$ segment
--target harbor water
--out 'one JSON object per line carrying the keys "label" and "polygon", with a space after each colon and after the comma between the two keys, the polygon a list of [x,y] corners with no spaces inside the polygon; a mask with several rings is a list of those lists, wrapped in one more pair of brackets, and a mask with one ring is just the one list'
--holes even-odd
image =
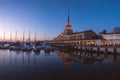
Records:
{"label": "harbor water", "polygon": [[56,50],[57,51],[45,53],[44,50],[39,51],[41,52],[36,53],[32,51],[20,51],[0,50],[0,80],[118,80],[120,77],[120,55],[104,54],[100,54],[87,52],[69,51],[68,52]]}

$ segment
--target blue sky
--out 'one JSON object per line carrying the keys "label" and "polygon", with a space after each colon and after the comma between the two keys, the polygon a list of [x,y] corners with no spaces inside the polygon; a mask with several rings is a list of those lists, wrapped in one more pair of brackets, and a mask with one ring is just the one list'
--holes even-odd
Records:
{"label": "blue sky", "polygon": [[109,32],[111,32],[115,26],[120,26],[120,0],[0,0],[0,40],[1,38],[2,40],[4,31],[6,32],[6,38],[9,39],[10,34],[11,30],[13,34],[13,40],[16,30],[17,30],[19,38],[20,40],[22,37],[23,32],[25,29],[25,35],[27,40],[29,31],[31,32],[31,37],[33,40],[35,31],[37,32],[37,39],[44,39],[45,36],[45,34],[47,39],[51,39],[54,37],[55,37],[60,34],[64,30],[67,20],[67,12],[69,7],[70,17],[70,22],[74,31],[82,31],[90,29],[94,30],[97,33],[105,29]]}

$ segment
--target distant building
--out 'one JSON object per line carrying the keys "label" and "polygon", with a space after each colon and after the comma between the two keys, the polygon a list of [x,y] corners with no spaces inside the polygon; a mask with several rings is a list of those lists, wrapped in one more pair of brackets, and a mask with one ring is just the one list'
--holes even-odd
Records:
{"label": "distant building", "polygon": [[120,32],[114,33],[116,32],[112,33],[104,33],[106,34],[100,33],[101,37],[105,40],[120,40]]}
{"label": "distant building", "polygon": [[71,25],[69,21],[70,21],[69,18],[69,12],[68,15],[68,20],[63,33],[59,34],[56,38],[53,39],[58,41],[67,40],[86,40],[97,39],[97,35],[94,31],[90,30],[88,30],[80,32],[73,32],[72,27],[71,29]]}
{"label": "distant building", "polygon": [[106,33],[101,32],[100,34],[99,32],[99,36],[101,36],[102,40],[99,40],[99,43],[101,44],[98,44],[97,40],[96,43],[97,45],[101,45],[112,46],[120,46],[120,32]]}
{"label": "distant building", "polygon": [[113,33],[120,33],[120,26],[118,26],[113,29]]}
{"label": "distant building", "polygon": [[120,46],[120,32],[107,33],[106,29],[105,31],[104,29],[98,36],[93,30],[89,30],[78,32],[74,32],[72,29],[72,27],[69,20],[69,13],[68,16],[68,20],[64,30],[63,33],[59,34],[56,38],[53,38],[55,39],[50,42],[52,43],[59,44],[63,43],[61,44],[68,44],[77,45],[86,46],[84,45],[89,46]]}
{"label": "distant building", "polygon": [[85,30],[87,31],[77,32],[73,33],[70,37],[70,40],[87,40],[96,39],[97,37],[97,35],[94,31],[90,30]]}

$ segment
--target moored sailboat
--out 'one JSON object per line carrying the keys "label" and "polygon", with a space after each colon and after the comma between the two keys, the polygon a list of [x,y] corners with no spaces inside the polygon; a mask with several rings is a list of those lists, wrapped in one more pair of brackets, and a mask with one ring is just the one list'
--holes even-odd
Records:
{"label": "moored sailboat", "polygon": [[35,37],[33,49],[34,52],[40,52],[41,46],[41,44],[40,43],[36,41],[36,31],[35,33]]}

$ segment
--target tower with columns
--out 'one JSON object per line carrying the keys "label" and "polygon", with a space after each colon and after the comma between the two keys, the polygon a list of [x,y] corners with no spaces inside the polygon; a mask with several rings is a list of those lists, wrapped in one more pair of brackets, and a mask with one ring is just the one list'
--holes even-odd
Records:
{"label": "tower with columns", "polygon": [[74,32],[73,31],[71,27],[70,22],[69,11],[68,12],[68,18],[67,23],[64,30],[64,34],[66,35],[70,35]]}

